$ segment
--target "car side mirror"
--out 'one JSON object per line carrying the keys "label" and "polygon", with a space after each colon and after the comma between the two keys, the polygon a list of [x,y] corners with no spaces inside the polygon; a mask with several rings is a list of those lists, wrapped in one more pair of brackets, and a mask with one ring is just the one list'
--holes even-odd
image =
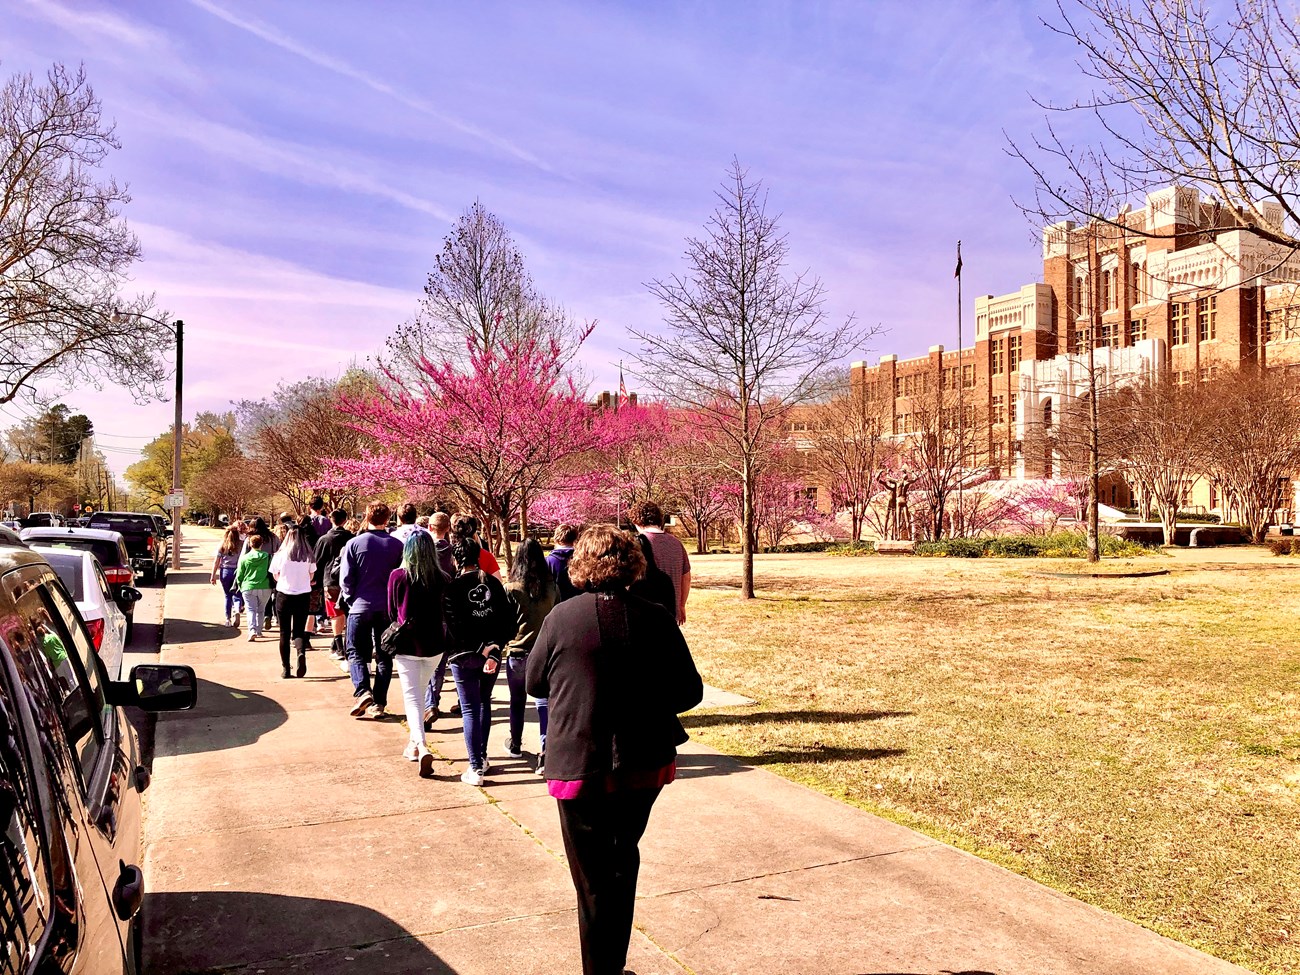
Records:
{"label": "car side mirror", "polygon": [[115,704],[133,705],[149,712],[189,710],[197,703],[197,677],[193,668],[184,665],[162,664],[139,664],[132,668],[128,681],[114,683],[114,691],[122,691],[113,695]]}
{"label": "car side mirror", "polygon": [[121,598],[131,602],[140,601],[143,597],[141,591],[133,587],[125,586],[120,591]]}

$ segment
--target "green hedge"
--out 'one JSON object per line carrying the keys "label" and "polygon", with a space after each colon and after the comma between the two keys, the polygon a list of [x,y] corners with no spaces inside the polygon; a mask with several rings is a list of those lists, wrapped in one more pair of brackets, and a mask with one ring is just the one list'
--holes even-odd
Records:
{"label": "green hedge", "polygon": [[774,547],[763,547],[759,550],[764,554],[782,554],[795,553],[824,552],[835,543],[820,541],[816,542],[795,543],[779,545]]}
{"label": "green hedge", "polygon": [[[1083,533],[1061,532],[1045,536],[1030,536],[1018,535],[981,538],[954,538],[933,542],[921,542],[916,545],[915,551],[918,556],[969,558],[991,557],[1012,558],[1086,558],[1087,548],[1086,537]],[[1149,550],[1139,544],[1104,534],[1099,537],[1103,556],[1124,557],[1147,554]]]}
{"label": "green hedge", "polygon": [[[1176,516],[1176,522],[1190,524],[1219,524],[1221,520],[1218,515],[1179,510]],[[1137,519],[1140,513],[1137,507],[1116,509]],[[1152,513],[1152,521],[1159,522],[1159,517],[1153,508]]]}

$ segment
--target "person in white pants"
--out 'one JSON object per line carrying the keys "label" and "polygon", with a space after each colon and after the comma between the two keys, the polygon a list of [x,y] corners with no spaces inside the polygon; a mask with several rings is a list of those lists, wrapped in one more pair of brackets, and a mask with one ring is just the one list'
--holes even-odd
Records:
{"label": "person in white pants", "polygon": [[427,778],[433,775],[433,758],[427,746],[424,721],[424,693],[437,665],[446,653],[443,596],[449,580],[440,566],[433,538],[428,532],[417,531],[410,534],[404,544],[401,565],[391,573],[388,583],[388,614],[394,625],[401,628],[393,658],[401,687],[410,736],[403,754],[408,760],[419,763],[419,775]]}

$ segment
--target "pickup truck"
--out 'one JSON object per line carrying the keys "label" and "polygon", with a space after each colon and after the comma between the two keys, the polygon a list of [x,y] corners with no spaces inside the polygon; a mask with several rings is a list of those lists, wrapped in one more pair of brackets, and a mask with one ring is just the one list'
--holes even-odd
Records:
{"label": "pickup truck", "polygon": [[142,575],[145,582],[152,582],[163,577],[167,567],[167,538],[149,513],[98,511],[91,515],[87,527],[112,530],[121,533],[134,569]]}

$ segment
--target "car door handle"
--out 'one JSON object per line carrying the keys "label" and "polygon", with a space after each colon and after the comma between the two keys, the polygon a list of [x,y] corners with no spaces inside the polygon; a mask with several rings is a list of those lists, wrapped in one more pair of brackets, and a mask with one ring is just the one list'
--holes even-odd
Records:
{"label": "car door handle", "polygon": [[112,901],[117,916],[123,921],[129,921],[140,908],[143,899],[144,887],[142,871],[136,865],[128,865],[119,859],[120,874],[112,894]]}

